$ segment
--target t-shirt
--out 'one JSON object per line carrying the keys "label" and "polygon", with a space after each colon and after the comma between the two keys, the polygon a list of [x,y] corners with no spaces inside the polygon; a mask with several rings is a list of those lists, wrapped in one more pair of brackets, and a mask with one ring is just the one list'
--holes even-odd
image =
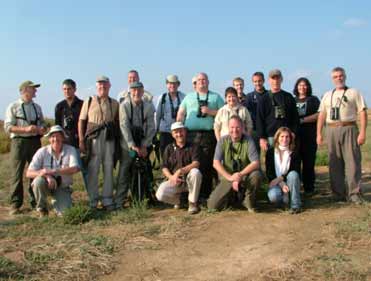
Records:
{"label": "t-shirt", "polygon": [[223,107],[219,109],[216,116],[215,115],[214,126],[214,130],[216,130],[220,131],[220,136],[228,135],[229,131],[228,122],[229,122],[229,118],[235,115],[237,115],[242,119],[244,127],[245,133],[247,133],[247,130],[252,129],[253,127],[252,121],[250,115],[248,111],[245,107],[241,105],[237,105],[236,107],[232,108],[229,107],[229,105],[224,105]]}
{"label": "t-shirt", "polygon": [[[221,138],[218,142],[216,147],[214,156],[214,160],[218,160],[222,162],[224,167],[227,172],[231,173],[243,170],[244,168],[252,162],[259,160],[259,155],[256,149],[255,144],[253,140],[250,136],[243,135],[240,141],[233,143],[230,136],[226,135]],[[234,167],[237,163],[239,167]]]}
{"label": "t-shirt", "polygon": [[[57,159],[54,153],[51,148],[51,145],[48,145],[39,149],[33,157],[28,169],[36,171],[46,168],[48,169],[52,169],[72,167],[79,167],[76,149],[70,145],[64,144],[59,159]],[[63,187],[71,186],[73,182],[73,175],[61,175],[62,180],[61,185]]]}
{"label": "t-shirt", "polygon": [[[345,122],[352,122],[357,120],[357,114],[363,110],[367,110],[367,106],[363,97],[359,91],[353,88],[348,88],[345,93],[343,98],[344,90],[329,91],[325,93],[320,103],[319,112],[322,112],[326,114],[326,123]],[[339,120],[331,120],[331,107],[339,107]],[[332,104],[331,101],[331,96],[332,98]]]}
{"label": "t-shirt", "polygon": [[177,98],[171,100],[172,104],[170,101],[168,92],[162,95],[158,98],[155,116],[156,124],[156,130],[160,132],[166,132],[170,133],[171,131],[171,124],[175,122],[177,112],[180,105],[185,96],[182,92],[178,92],[177,94]]}
{"label": "t-shirt", "polygon": [[[89,97],[84,102],[80,113],[79,120],[88,120],[89,123],[93,123],[97,125],[101,125],[105,122],[108,122],[118,120],[119,103],[114,99],[110,98],[104,99],[100,99],[96,96],[91,97],[90,108],[89,105]],[[87,110],[89,106],[89,111]]]}
{"label": "t-shirt", "polygon": [[[304,99],[300,100],[302,99],[295,98],[299,117],[302,118],[318,113],[318,110],[320,102],[318,98],[315,96],[309,96]],[[303,123],[299,125],[299,128],[297,134],[302,138],[306,138],[306,140],[312,139],[314,143],[315,142],[316,136],[316,130],[317,122],[313,122],[309,123]]]}
{"label": "t-shirt", "polygon": [[[197,117],[199,109],[199,105],[196,92],[192,92],[187,94],[179,107],[186,111],[186,115],[184,123],[186,127],[190,130],[213,130],[214,116]],[[220,95],[214,92],[209,91],[208,102],[208,107],[213,110],[217,110],[223,106],[224,102]],[[207,95],[203,94],[202,96],[200,93],[199,98],[202,101],[206,100]]]}
{"label": "t-shirt", "polygon": [[175,144],[175,142],[168,145],[164,151],[162,167],[168,169],[172,173],[181,168],[190,164],[195,161],[200,162],[200,150],[198,146],[188,143],[183,147],[181,148]]}

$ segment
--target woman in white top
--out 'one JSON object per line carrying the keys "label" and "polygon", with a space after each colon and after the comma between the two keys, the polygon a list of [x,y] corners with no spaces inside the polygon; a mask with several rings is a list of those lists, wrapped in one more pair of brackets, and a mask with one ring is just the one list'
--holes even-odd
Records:
{"label": "woman in white top", "polygon": [[244,133],[251,136],[253,125],[252,120],[250,115],[247,109],[238,102],[238,98],[237,91],[232,87],[228,87],[225,91],[225,98],[226,104],[218,110],[217,114],[214,121],[214,130],[217,141],[223,136],[229,134],[228,127],[228,122],[230,118],[234,115],[238,115],[243,121],[244,127]]}

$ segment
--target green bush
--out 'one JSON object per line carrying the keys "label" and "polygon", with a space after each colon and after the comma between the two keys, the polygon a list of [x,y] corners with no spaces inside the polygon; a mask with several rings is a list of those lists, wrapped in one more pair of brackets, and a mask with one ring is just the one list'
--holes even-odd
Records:
{"label": "green bush", "polygon": [[317,151],[316,158],[316,160],[315,165],[318,166],[328,166],[329,161],[328,160],[328,155],[327,151]]}
{"label": "green bush", "polygon": [[65,211],[63,216],[63,220],[65,224],[76,225],[85,223],[93,219],[94,219],[95,215],[93,210],[87,206],[82,204],[78,204],[70,208]]}

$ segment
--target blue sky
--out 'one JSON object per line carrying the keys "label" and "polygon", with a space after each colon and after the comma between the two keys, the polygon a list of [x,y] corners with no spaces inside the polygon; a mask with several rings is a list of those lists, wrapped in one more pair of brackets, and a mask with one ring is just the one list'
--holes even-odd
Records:
{"label": "blue sky", "polygon": [[83,98],[94,94],[95,78],[103,74],[109,76],[112,83],[111,96],[116,97],[118,92],[126,86],[127,70],[137,69],[146,89],[158,96],[165,91],[165,77],[169,74],[177,74],[182,82],[180,90],[187,92],[191,90],[191,77],[201,71],[209,74],[210,88],[222,94],[235,76],[242,76],[246,82],[246,93],[252,89],[250,81],[251,74],[256,71],[268,72],[271,68],[280,68],[284,76],[283,88],[291,92],[297,78],[304,75],[311,80],[315,94],[319,96],[332,87],[329,72],[335,66],[343,66],[348,72],[348,85],[361,89],[370,107],[371,101],[371,81],[369,77],[371,64],[371,1],[365,1],[232,1],[94,1],[72,1],[15,0],[2,2],[0,22],[1,49],[0,65],[2,69],[0,109],[5,113],[6,106],[19,96],[18,85],[28,79],[42,84],[36,100],[43,108],[45,115],[52,117],[55,104],[62,99],[61,82],[66,78],[73,78],[78,83],[78,94]]}

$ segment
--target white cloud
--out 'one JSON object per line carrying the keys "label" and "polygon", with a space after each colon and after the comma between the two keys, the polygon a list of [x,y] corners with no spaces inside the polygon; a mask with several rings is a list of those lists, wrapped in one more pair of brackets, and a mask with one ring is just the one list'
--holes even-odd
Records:
{"label": "white cloud", "polygon": [[346,27],[353,28],[357,28],[365,26],[368,24],[366,20],[365,19],[357,18],[348,18],[348,19],[344,21],[343,25]]}

